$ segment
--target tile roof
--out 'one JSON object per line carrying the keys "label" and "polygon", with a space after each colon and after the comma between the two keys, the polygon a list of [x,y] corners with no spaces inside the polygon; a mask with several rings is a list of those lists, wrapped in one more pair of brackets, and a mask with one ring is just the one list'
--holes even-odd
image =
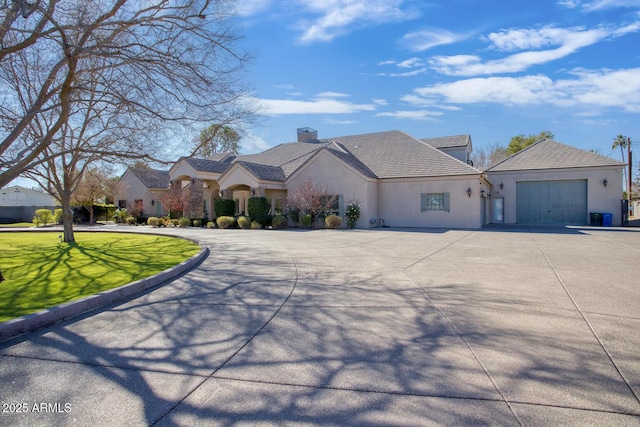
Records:
{"label": "tile roof", "polygon": [[195,170],[203,172],[223,173],[229,168],[231,164],[225,161],[217,161],[205,159],[191,158],[184,158],[184,160],[192,166]]}
{"label": "tile roof", "polygon": [[295,142],[282,144],[269,149],[261,153],[249,155],[239,156],[235,161],[242,161],[270,166],[279,166],[287,178],[308,160],[308,159],[320,149],[328,144],[325,142]]}
{"label": "tile roof", "polygon": [[623,166],[624,164],[616,160],[600,155],[547,139],[543,139],[518,152],[486,170],[490,172],[528,170],[556,169],[577,168],[607,166]]}
{"label": "tile roof", "polygon": [[232,162],[236,157],[235,153],[229,152],[222,152],[224,153],[219,153],[213,154],[213,155],[206,158],[206,160],[218,161],[223,162]]}
{"label": "tile roof", "polygon": [[283,182],[285,181],[286,177],[281,167],[247,162],[245,161],[238,161],[234,163],[236,163],[243,166],[248,170],[255,176],[260,179]]}
{"label": "tile roof", "polygon": [[147,188],[168,188],[170,179],[169,178],[169,172],[160,170],[150,169],[132,169],[131,170],[134,175],[140,179]]}
{"label": "tile roof", "polygon": [[384,132],[332,138],[328,140],[339,144],[370,170],[378,178],[428,177],[479,174],[481,171],[444,153],[438,149],[400,131],[389,131]]}
{"label": "tile roof", "polygon": [[444,148],[463,147],[470,145],[471,141],[471,138],[469,134],[464,135],[446,136],[442,137],[428,138],[423,138],[419,140],[424,142],[436,148],[440,149]]}

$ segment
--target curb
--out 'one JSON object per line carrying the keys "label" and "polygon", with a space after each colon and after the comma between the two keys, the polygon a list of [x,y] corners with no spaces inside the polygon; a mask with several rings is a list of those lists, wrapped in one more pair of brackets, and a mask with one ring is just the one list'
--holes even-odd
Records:
{"label": "curb", "polygon": [[0,324],[0,342],[13,338],[79,315],[127,298],[173,280],[192,269],[209,255],[209,247],[203,247],[199,253],[177,265],[152,276],[112,289],[62,304],[8,321]]}

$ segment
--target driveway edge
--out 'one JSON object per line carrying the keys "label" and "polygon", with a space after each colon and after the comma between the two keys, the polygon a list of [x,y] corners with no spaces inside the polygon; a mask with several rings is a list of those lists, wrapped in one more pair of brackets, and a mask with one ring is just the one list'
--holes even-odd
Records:
{"label": "driveway edge", "polygon": [[209,247],[202,247],[199,253],[177,265],[152,276],[112,289],[62,304],[8,321],[0,324],[0,342],[13,338],[79,315],[127,298],[173,280],[192,269],[209,255]]}

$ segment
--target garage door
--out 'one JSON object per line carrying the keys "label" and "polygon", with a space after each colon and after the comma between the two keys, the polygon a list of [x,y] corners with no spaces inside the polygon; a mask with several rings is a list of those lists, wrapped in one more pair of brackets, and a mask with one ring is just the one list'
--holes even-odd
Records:
{"label": "garage door", "polygon": [[551,181],[517,182],[516,187],[516,222],[520,224],[543,225],[587,225],[587,180],[567,180],[565,181]]}

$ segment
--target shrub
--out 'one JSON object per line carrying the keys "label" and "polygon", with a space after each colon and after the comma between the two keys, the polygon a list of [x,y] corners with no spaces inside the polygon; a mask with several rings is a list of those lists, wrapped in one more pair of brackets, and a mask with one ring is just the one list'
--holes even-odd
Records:
{"label": "shrub", "polygon": [[166,227],[167,223],[167,219],[161,217],[159,218],[158,219],[158,226],[161,227]]}
{"label": "shrub", "polygon": [[295,223],[299,222],[300,218],[300,211],[296,209],[290,209],[289,212],[289,214],[291,218]]}
{"label": "shrub", "polygon": [[59,208],[54,210],[54,222],[58,224],[62,224],[63,218],[63,209]]}
{"label": "shrub", "polygon": [[193,226],[196,227],[202,227],[202,219],[194,219],[193,222]]}
{"label": "shrub", "polygon": [[235,212],[235,201],[232,199],[225,199],[219,198],[215,200],[215,204],[214,209],[217,217],[226,216],[233,216]]}
{"label": "shrub", "polygon": [[264,226],[267,223],[269,214],[270,206],[270,201],[265,197],[252,197],[248,199],[247,206],[247,212],[250,218]]}
{"label": "shrub", "polygon": [[191,219],[184,217],[183,217],[178,220],[180,228],[181,227],[187,227],[191,226]]}
{"label": "shrub", "polygon": [[311,214],[300,215],[300,222],[303,228],[311,228],[312,226],[312,218]]}
{"label": "shrub", "polygon": [[238,226],[242,229],[249,229],[251,224],[250,218],[249,218],[245,216],[239,216],[237,220]]}
{"label": "shrub", "polygon": [[282,215],[277,215],[273,217],[272,222],[272,228],[277,229],[283,229],[287,227],[287,218]]}
{"label": "shrub", "polygon": [[215,228],[215,223],[212,221],[208,221],[206,227],[207,225],[207,228],[211,229]]}
{"label": "shrub", "polygon": [[177,227],[180,223],[180,220],[178,219],[171,219],[170,222],[171,223],[173,227]]}
{"label": "shrub", "polygon": [[326,227],[331,229],[335,229],[340,227],[343,221],[342,217],[339,216],[334,214],[330,214],[332,215],[328,215],[325,219],[325,225]]}
{"label": "shrub", "polygon": [[121,208],[123,209],[117,209],[114,216],[117,222],[120,223],[125,223],[128,216],[129,218],[129,211],[125,208]]}
{"label": "shrub", "polygon": [[159,219],[156,217],[149,217],[147,220],[147,225],[154,227],[158,227],[159,225]]}
{"label": "shrub", "polygon": [[345,216],[347,221],[347,225],[351,228],[354,228],[356,224],[360,217],[360,207],[358,202],[349,202],[345,210]]}
{"label": "shrub", "polygon": [[131,225],[135,225],[136,223],[136,218],[132,216],[127,216],[125,220],[126,224]]}
{"label": "shrub", "polygon": [[252,221],[251,224],[251,229],[262,229],[263,227],[263,225],[256,221]]}
{"label": "shrub", "polygon": [[235,218],[231,216],[221,216],[216,219],[216,222],[219,228],[223,228],[224,229],[229,228],[235,224]]}
{"label": "shrub", "polygon": [[53,217],[53,213],[50,210],[46,209],[37,209],[35,212],[33,219],[33,223],[37,226],[39,226],[39,224],[43,224],[46,226],[47,223],[52,222]]}

